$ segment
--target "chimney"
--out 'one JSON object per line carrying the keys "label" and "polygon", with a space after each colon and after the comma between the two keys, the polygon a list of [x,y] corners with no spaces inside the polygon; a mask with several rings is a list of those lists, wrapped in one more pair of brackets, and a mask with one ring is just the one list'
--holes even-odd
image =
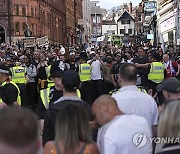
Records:
{"label": "chimney", "polygon": [[132,2],[130,0],[129,7],[129,13],[132,14]]}

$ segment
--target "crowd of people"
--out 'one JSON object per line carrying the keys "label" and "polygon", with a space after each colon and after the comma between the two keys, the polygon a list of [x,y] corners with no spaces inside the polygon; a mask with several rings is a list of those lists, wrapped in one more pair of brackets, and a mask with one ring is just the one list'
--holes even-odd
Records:
{"label": "crowd of people", "polygon": [[[0,153],[25,154],[36,154],[41,144],[39,141],[38,134],[42,135],[43,154],[99,154],[129,154],[133,153],[138,154],[150,153],[175,154],[180,152],[180,122],[178,114],[180,110],[180,46],[177,46],[175,51],[173,46],[169,46],[165,53],[161,47],[161,44],[155,47],[147,43],[143,44],[136,44],[119,47],[109,45],[96,47],[90,44],[86,47],[76,45],[73,50],[69,50],[61,45],[38,49],[22,49],[15,45],[13,46],[2,44],[0,51],[0,121],[4,124],[0,126]],[[149,142],[149,139],[156,136],[173,138],[173,142],[164,144],[159,150],[159,144]],[[144,135],[148,141],[144,145]],[[142,136],[136,136],[139,132]]]}

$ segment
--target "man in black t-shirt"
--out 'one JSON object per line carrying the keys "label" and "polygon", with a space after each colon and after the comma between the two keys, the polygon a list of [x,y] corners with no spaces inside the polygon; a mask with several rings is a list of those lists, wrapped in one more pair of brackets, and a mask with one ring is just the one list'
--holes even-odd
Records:
{"label": "man in black t-shirt", "polygon": [[138,50],[138,56],[136,56],[133,60],[133,62],[137,68],[137,73],[141,78],[141,82],[142,86],[147,87],[147,81],[146,70],[149,65],[149,60],[147,56],[146,58],[146,54],[143,48],[141,46]]}
{"label": "man in black t-shirt", "polygon": [[119,88],[118,83],[118,76],[120,67],[122,63],[121,62],[121,55],[120,54],[116,54],[115,58],[115,62],[112,67],[110,73],[112,77],[113,84],[117,90],[118,86]]}

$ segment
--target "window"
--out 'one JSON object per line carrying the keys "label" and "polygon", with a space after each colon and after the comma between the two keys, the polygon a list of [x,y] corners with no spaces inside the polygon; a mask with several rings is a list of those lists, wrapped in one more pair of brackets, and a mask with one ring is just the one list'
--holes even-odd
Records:
{"label": "window", "polygon": [[23,31],[27,30],[26,29],[26,23],[24,22],[22,23],[23,27]]}
{"label": "window", "polygon": [[31,26],[32,28],[32,32],[34,35],[34,24],[33,22]]}
{"label": "window", "polygon": [[131,34],[132,34],[132,29],[128,29],[128,33]]}
{"label": "window", "polygon": [[121,24],[130,24],[130,20],[126,19],[122,19],[124,20],[121,20]]}
{"label": "window", "polygon": [[120,34],[125,34],[125,29],[120,29]]}
{"label": "window", "polygon": [[15,25],[15,32],[20,32],[20,25],[18,21]]}
{"label": "window", "polygon": [[93,23],[96,23],[96,16],[93,16]]}
{"label": "window", "polygon": [[22,9],[22,16],[26,16],[26,8],[24,6]]}
{"label": "window", "polygon": [[15,11],[15,15],[18,16],[19,14],[19,5],[17,3],[14,7]]}
{"label": "window", "polygon": [[32,6],[31,9],[31,16],[34,17],[34,10]]}
{"label": "window", "polygon": [[37,15],[37,8],[36,7],[34,8],[35,12],[35,16],[34,17],[38,16]]}
{"label": "window", "polygon": [[4,5],[0,5],[0,12],[4,12]]}
{"label": "window", "polygon": [[97,16],[97,23],[101,23],[101,17],[99,16]]}

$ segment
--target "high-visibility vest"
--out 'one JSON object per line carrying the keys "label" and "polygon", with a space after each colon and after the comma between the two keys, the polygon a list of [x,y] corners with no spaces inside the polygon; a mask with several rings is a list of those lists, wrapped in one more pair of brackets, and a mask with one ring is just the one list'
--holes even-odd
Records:
{"label": "high-visibility vest", "polygon": [[50,98],[49,97],[50,92],[50,88],[47,88],[40,91],[40,96],[42,101],[45,108],[48,109],[49,107]]}
{"label": "high-visibility vest", "polygon": [[151,64],[151,68],[149,73],[148,76],[148,80],[150,80],[156,83],[161,83],[164,79],[164,67],[162,63],[160,62],[152,62]]}
{"label": "high-visibility vest", "polygon": [[18,83],[26,83],[25,72],[26,74],[26,69],[24,67],[20,66],[16,66],[11,68],[12,74],[12,81],[17,84]]}
{"label": "high-visibility vest", "polygon": [[[18,86],[12,81],[8,82],[4,81],[6,82],[3,82],[1,86],[3,87],[4,86],[7,84],[12,84],[17,88],[18,92],[17,101],[18,105],[21,105],[21,101],[20,90]],[[2,102],[2,98],[0,98],[0,104]]]}
{"label": "high-visibility vest", "polygon": [[[116,94],[121,91],[119,90],[121,89],[116,89],[109,92],[110,95]],[[147,95],[147,91],[142,87],[138,87],[138,91],[141,92],[146,93]]]}
{"label": "high-visibility vest", "polygon": [[49,79],[50,75],[51,65],[47,66],[49,67],[45,67],[47,78],[48,84],[48,88],[49,88],[55,85],[53,81]]}
{"label": "high-visibility vest", "polygon": [[85,64],[80,64],[79,67],[79,73],[80,79],[82,82],[85,81],[90,81],[91,79],[91,72],[92,68],[91,70],[91,65],[87,63],[83,63]]}
{"label": "high-visibility vest", "polygon": [[[48,109],[49,107],[50,99],[49,94],[50,96],[50,88],[47,88],[40,91],[40,96],[42,101],[45,108]],[[81,94],[78,88],[77,90],[77,94],[78,98],[81,98]]]}

